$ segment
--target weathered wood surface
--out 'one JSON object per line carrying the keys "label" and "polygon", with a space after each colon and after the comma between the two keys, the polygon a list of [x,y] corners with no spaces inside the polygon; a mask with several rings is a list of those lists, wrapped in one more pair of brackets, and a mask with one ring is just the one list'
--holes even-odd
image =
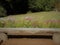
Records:
{"label": "weathered wood surface", "polygon": [[[3,37],[3,38],[0,38],[0,41],[2,39],[3,41],[6,41],[7,40],[7,35],[52,35],[53,36],[53,40],[56,45],[60,45],[60,28],[0,28],[0,37]],[[7,33],[7,35],[4,34],[4,33]],[[6,37],[5,39],[4,37]],[[3,35],[2,34],[3,34]]]}
{"label": "weathered wood surface", "polygon": [[60,33],[60,28],[0,28],[0,32],[3,32],[8,34],[9,35],[41,35],[39,34],[46,35],[52,35],[54,33]]}

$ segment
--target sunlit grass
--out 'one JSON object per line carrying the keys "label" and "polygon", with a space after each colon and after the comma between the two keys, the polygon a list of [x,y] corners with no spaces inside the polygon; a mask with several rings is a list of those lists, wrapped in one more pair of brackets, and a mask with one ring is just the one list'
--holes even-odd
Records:
{"label": "sunlit grass", "polygon": [[2,18],[0,18],[0,27],[7,27],[8,28],[9,27],[14,28],[12,27],[17,28],[23,28],[21,27],[26,28],[60,28],[60,12],[56,12],[52,11],[53,12],[40,12],[34,13],[22,14],[10,16]]}

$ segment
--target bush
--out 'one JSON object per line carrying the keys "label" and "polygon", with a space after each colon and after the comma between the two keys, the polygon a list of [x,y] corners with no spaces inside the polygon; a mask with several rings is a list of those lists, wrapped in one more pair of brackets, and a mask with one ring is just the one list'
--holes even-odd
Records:
{"label": "bush", "polygon": [[0,17],[6,16],[6,11],[1,5],[0,8]]}
{"label": "bush", "polygon": [[55,0],[29,0],[29,9],[32,11],[48,11],[53,10],[54,6]]}

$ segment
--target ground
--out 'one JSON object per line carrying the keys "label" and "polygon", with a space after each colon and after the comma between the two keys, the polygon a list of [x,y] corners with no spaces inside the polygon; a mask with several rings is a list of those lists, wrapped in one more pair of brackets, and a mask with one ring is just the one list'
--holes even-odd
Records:
{"label": "ground", "polygon": [[21,38],[22,39],[18,38],[20,39],[15,38],[11,39],[10,39],[6,42],[1,44],[4,45],[55,45],[51,39],[33,39]]}

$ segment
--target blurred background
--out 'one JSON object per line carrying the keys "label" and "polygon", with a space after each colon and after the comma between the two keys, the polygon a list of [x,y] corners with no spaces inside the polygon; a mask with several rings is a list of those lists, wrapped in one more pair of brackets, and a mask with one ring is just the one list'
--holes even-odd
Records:
{"label": "blurred background", "polygon": [[22,14],[26,14],[28,12],[35,12],[48,11],[60,11],[60,0],[0,0],[0,17],[6,16],[9,15]]}

